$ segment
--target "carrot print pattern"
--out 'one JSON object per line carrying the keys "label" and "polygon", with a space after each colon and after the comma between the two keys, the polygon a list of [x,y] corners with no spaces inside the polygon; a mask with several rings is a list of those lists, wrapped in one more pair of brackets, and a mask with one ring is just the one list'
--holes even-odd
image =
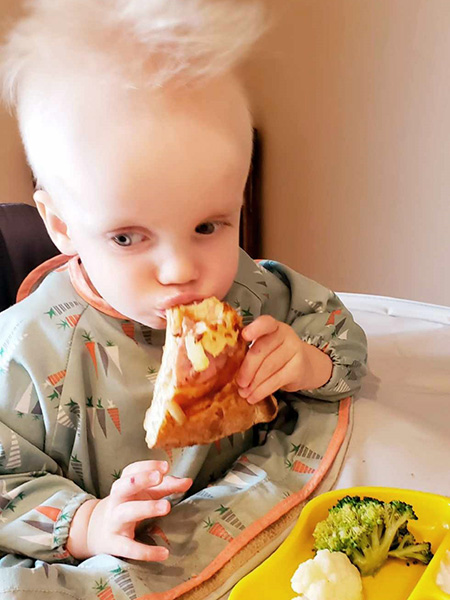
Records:
{"label": "carrot print pattern", "polygon": [[254,320],[254,316],[249,306],[246,310],[241,307],[241,312],[244,325],[248,325],[250,323]]}
{"label": "carrot print pattern", "polygon": [[106,375],[108,375],[109,360],[108,353],[107,353],[105,348],[99,343],[97,343],[97,346],[98,350],[103,366]]}
{"label": "carrot print pattern", "polygon": [[57,521],[62,511],[58,508],[46,505],[41,505],[36,508],[36,510],[50,519],[55,522]]}
{"label": "carrot print pattern", "polygon": [[323,303],[319,301],[314,301],[307,299],[305,299],[306,304],[315,312],[318,313],[324,312],[324,310]]}
{"label": "carrot print pattern", "polygon": [[80,408],[78,404],[71,398],[69,398],[69,402],[64,405],[69,407],[69,411],[78,417],[79,417],[80,413]]}
{"label": "carrot print pattern", "polygon": [[93,438],[94,437],[95,439],[95,420],[96,410],[97,410],[93,403],[93,398],[93,396],[86,397],[86,410],[90,426],[90,430]]}
{"label": "carrot print pattern", "polygon": [[121,325],[122,330],[125,334],[126,335],[135,342],[136,342],[134,325],[132,322],[128,321],[124,321]]}
{"label": "carrot print pattern", "polygon": [[106,353],[109,358],[117,368],[121,374],[123,374],[122,373],[119,360],[119,350],[117,346],[110,341],[106,341],[106,346],[104,349]]}
{"label": "carrot print pattern", "polygon": [[298,456],[303,458],[320,460],[324,457],[303,444],[298,444],[298,445],[291,443],[291,449],[289,453],[294,453],[294,456]]}
{"label": "carrot print pattern", "polygon": [[136,600],[137,596],[134,586],[128,571],[124,569],[120,566],[115,569],[111,570],[111,572],[114,576],[114,580],[119,586],[130,600]]}
{"label": "carrot print pattern", "polygon": [[120,479],[122,472],[121,470],[117,470],[115,469],[111,475],[113,481]]}
{"label": "carrot print pattern", "polygon": [[66,374],[66,370],[62,370],[58,372],[48,376],[46,382],[52,386],[56,386],[58,382],[62,380],[65,376]]}
{"label": "carrot print pattern", "polygon": [[85,345],[88,351],[92,361],[95,369],[96,375],[98,378],[98,369],[97,360],[95,352],[95,343],[92,339],[90,333],[85,331],[85,332],[82,336],[85,341]]}
{"label": "carrot print pattern", "polygon": [[147,369],[146,379],[150,382],[150,383],[155,384],[155,383],[158,373],[157,369],[149,366]]}
{"label": "carrot print pattern", "polygon": [[206,527],[209,533],[226,541],[229,542],[233,541],[233,538],[226,530],[221,524],[212,521],[209,517],[208,519],[204,521]]}
{"label": "carrot print pattern", "polygon": [[82,487],[84,487],[83,472],[82,464],[80,460],[78,459],[76,455],[72,455],[70,460],[70,464],[73,470],[78,477],[81,482]]}
{"label": "carrot print pattern", "polygon": [[55,316],[61,316],[65,312],[73,308],[80,306],[78,301],[71,301],[52,306],[49,310],[44,313],[51,319]]}
{"label": "carrot print pattern", "polygon": [[97,420],[104,434],[105,438],[107,437],[106,420],[105,408],[102,405],[102,399],[98,397],[96,409]]}
{"label": "carrot print pattern", "polygon": [[6,464],[6,469],[15,469],[20,467],[22,463],[21,458],[21,454],[18,439],[15,433],[11,433],[11,442],[10,446],[8,462]]}
{"label": "carrot print pattern", "polygon": [[215,509],[215,512],[219,512],[222,519],[231,525],[243,531],[245,528],[244,524],[243,524],[232,510],[228,507],[226,507],[221,504],[219,508]]}
{"label": "carrot print pattern", "polygon": [[315,469],[308,466],[301,461],[299,460],[291,461],[287,459],[285,463],[288,469],[298,473],[306,473],[311,474],[315,472]]}
{"label": "carrot print pattern", "polygon": [[108,582],[104,582],[101,578],[98,582],[96,581],[93,589],[97,592],[97,597],[101,600],[115,600],[115,597]]}
{"label": "carrot print pattern", "polygon": [[108,406],[107,411],[112,421],[119,433],[121,433],[121,425],[120,420],[119,409],[114,405],[112,401],[108,400]]}
{"label": "carrot print pattern", "polygon": [[328,325],[334,325],[336,316],[341,314],[342,313],[342,309],[338,309],[338,310],[333,311],[330,315],[326,323],[326,327]]}
{"label": "carrot print pattern", "polygon": [[65,329],[70,328],[75,328],[77,324],[81,317],[81,313],[76,315],[70,315],[65,318],[58,323],[58,327],[59,327],[65,330]]}
{"label": "carrot print pattern", "polygon": [[64,410],[62,405],[60,404],[58,408],[58,412],[57,415],[56,420],[61,426],[66,427],[70,429],[76,429],[76,427],[68,415]]}
{"label": "carrot print pattern", "polygon": [[[202,490],[196,493],[196,495],[201,498],[214,499],[215,497],[215,496],[205,489]],[[209,487],[213,486],[212,485],[208,486]]]}
{"label": "carrot print pattern", "polygon": [[72,329],[73,328],[78,324],[78,323],[81,317],[81,314],[78,314],[74,315],[70,315],[66,317],[66,321]]}

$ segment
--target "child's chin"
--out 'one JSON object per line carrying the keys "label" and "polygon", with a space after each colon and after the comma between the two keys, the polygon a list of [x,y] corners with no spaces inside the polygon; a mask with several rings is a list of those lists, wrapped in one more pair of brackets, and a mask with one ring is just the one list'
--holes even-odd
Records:
{"label": "child's chin", "polygon": [[143,324],[153,329],[166,329],[167,325],[167,322],[165,318],[161,316],[157,315],[152,315],[151,317],[145,318],[141,321]]}

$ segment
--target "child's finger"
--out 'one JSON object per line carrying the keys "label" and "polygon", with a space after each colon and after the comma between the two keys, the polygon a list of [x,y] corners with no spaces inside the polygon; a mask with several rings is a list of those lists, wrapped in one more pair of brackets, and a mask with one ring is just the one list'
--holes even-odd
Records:
{"label": "child's finger", "polygon": [[133,475],[123,476],[112,484],[110,496],[118,503],[125,501],[135,496],[144,490],[148,490],[149,487],[157,486],[162,482],[163,478],[162,474],[157,470],[149,472]]}
{"label": "child's finger", "polygon": [[168,461],[144,460],[146,461],[139,461],[128,465],[124,468],[122,472],[121,477],[139,473],[147,471],[147,472],[151,471],[156,470],[163,474],[167,473],[169,469]]}
{"label": "child's finger", "polygon": [[114,516],[115,530],[119,532],[121,531],[122,527],[131,524],[135,524],[145,519],[155,518],[166,515],[170,512],[171,506],[168,500],[163,499],[157,501],[153,500],[143,501],[131,501],[122,503],[115,508],[113,514]]}
{"label": "child's finger", "polygon": [[167,559],[169,555],[169,551],[165,548],[161,546],[150,546],[138,542],[130,538],[118,535],[112,537],[111,544],[108,544],[108,553],[125,558],[144,561],[162,561]]}
{"label": "child's finger", "polygon": [[252,346],[248,352],[239,370],[236,380],[237,383],[240,388],[246,388],[251,385],[257,372],[268,357],[280,347],[283,342],[281,338],[275,334],[276,335],[268,335],[257,340]]}
{"label": "child's finger", "polygon": [[265,335],[269,334],[274,333],[278,330],[279,322],[270,315],[262,315],[256,319],[242,330],[242,335],[245,341],[250,342],[255,342],[259,338]]}
{"label": "child's finger", "polygon": [[179,478],[170,476],[166,476],[163,480],[161,484],[148,490],[148,494],[152,499],[156,500],[175,493],[183,493],[187,491],[191,486],[193,482],[191,478]]}
{"label": "child's finger", "polygon": [[255,390],[268,379],[283,368],[289,361],[292,355],[286,344],[280,344],[273,352],[268,355],[260,365],[249,385],[249,386],[239,391],[240,395],[246,398],[250,398],[254,390]]}
{"label": "child's finger", "polygon": [[289,379],[289,363],[285,365],[279,370],[253,390],[251,394],[247,399],[250,404],[254,404],[269,396],[282,387]]}

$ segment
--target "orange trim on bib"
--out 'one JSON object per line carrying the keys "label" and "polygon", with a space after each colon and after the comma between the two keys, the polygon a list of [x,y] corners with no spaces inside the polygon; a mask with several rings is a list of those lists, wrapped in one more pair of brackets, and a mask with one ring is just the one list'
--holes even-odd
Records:
{"label": "orange trim on bib", "polygon": [[174,600],[189,591],[208,580],[224,566],[255,537],[293,508],[308,498],[321,482],[333,463],[341,446],[345,439],[349,422],[351,403],[351,396],[340,401],[337,425],[324,456],[319,467],[306,485],[297,493],[293,494],[273,507],[269,512],[246,528],[241,534],[228,544],[226,548],[197,576],[165,592],[156,592],[140,596],[137,600]]}
{"label": "orange trim on bib", "polygon": [[30,272],[19,287],[16,297],[16,302],[20,302],[31,294],[35,285],[41,280],[50,272],[57,269],[68,262],[72,258],[69,256],[61,254],[53,257],[43,263]]}
{"label": "orange trim on bib", "polygon": [[37,284],[48,274],[53,271],[60,271],[68,269],[71,282],[75,290],[87,303],[106,315],[123,320],[130,320],[114,309],[102,298],[98,294],[86,279],[80,265],[80,260],[78,255],[70,256],[60,254],[46,261],[34,269],[24,280],[20,286],[16,298],[16,302],[20,302],[31,294]]}

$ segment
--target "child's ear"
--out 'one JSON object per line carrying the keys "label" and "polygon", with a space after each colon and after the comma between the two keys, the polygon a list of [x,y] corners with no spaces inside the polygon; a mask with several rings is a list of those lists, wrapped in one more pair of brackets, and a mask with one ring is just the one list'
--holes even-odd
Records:
{"label": "child's ear", "polygon": [[34,193],[33,198],[39,213],[44,222],[48,232],[53,242],[62,253],[69,256],[77,254],[77,252],[70,237],[67,225],[58,215],[54,208],[52,200],[49,194],[43,190],[39,190]]}

